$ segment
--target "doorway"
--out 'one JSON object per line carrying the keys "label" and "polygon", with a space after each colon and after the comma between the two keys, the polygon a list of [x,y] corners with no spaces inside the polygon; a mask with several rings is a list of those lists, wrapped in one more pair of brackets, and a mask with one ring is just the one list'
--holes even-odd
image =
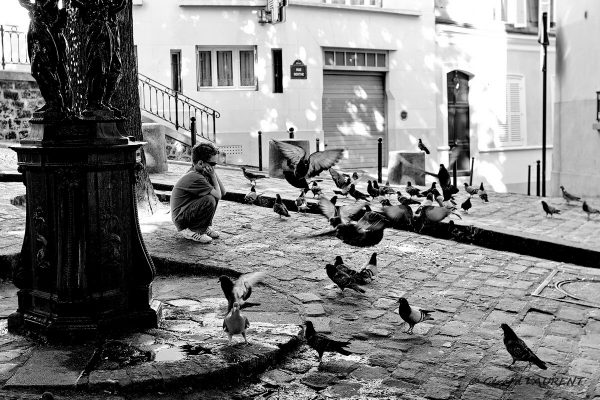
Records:
{"label": "doorway", "polygon": [[172,89],[177,92],[182,92],[181,71],[181,50],[171,50],[171,67]]}
{"label": "doorway", "polygon": [[[469,75],[457,70],[447,73],[448,122],[448,145],[450,148],[450,154],[456,156],[457,171],[464,173],[470,171],[470,132],[469,109]],[[453,168],[453,160],[450,160],[449,169]]]}

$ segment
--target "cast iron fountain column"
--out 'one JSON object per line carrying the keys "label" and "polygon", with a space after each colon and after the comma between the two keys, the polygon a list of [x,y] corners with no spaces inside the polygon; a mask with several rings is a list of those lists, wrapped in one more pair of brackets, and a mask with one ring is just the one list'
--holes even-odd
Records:
{"label": "cast iron fountain column", "polygon": [[[87,85],[87,108],[82,114],[74,112],[68,101],[73,97],[67,77],[57,71],[66,60],[57,43],[64,27],[64,10],[58,9],[56,0],[37,0],[33,5],[27,0],[20,0],[21,4],[29,9],[32,19],[28,39],[32,70],[43,94],[49,93],[45,106],[35,113],[31,121],[31,136],[12,149],[17,151],[19,170],[22,174],[26,188],[26,226],[20,264],[14,272],[14,283],[18,288],[18,310],[9,317],[9,330],[18,332],[21,328],[41,332],[51,338],[91,337],[116,328],[149,328],[157,326],[157,313],[150,307],[152,283],[155,271],[140,233],[135,196],[136,152],[143,143],[130,141],[124,134],[119,111],[109,104],[115,85],[97,83],[115,81],[114,68],[108,68],[117,56],[118,32],[113,21],[122,1],[104,0],[93,4],[94,10],[86,9],[88,17],[104,13],[102,26],[94,26],[95,32],[88,32],[87,52],[95,51],[102,57],[110,56],[110,61],[88,54],[86,79],[94,79],[94,83]],[[57,56],[48,60],[48,54]]]}

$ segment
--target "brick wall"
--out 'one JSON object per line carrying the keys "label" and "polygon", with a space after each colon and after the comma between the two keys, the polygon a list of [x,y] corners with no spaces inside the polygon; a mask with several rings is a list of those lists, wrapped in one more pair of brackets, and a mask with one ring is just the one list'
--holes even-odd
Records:
{"label": "brick wall", "polygon": [[42,106],[44,102],[36,82],[29,72],[0,71],[0,140],[12,140],[16,141],[25,138],[29,135],[29,120],[32,116],[33,111]]}

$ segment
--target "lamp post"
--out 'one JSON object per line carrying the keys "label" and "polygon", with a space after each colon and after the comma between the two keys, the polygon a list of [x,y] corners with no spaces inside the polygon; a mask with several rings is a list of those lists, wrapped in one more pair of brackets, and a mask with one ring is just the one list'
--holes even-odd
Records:
{"label": "lamp post", "polygon": [[546,85],[547,77],[547,47],[549,43],[548,33],[547,29],[548,25],[548,13],[544,12],[542,15],[542,25],[538,41],[542,46],[543,55],[542,66],[542,140],[542,196],[546,197],[546,111],[547,83]]}

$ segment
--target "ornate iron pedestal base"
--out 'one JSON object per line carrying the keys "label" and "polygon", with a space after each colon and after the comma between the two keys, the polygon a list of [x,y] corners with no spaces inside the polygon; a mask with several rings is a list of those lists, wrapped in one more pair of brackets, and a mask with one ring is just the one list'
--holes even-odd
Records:
{"label": "ornate iron pedestal base", "polygon": [[[152,281],[155,274],[154,266],[146,250],[140,233],[134,192],[136,152],[142,143],[129,142],[119,134],[119,122],[80,121],[56,126],[37,126],[38,132],[51,133],[51,138],[38,137],[39,141],[31,141],[12,148],[18,153],[19,170],[23,173],[27,196],[26,229],[20,265],[14,273],[13,281],[18,288],[18,310],[9,319],[9,330],[15,331],[22,327],[45,334],[50,338],[63,339],[94,336],[105,331],[119,329],[143,329],[157,326],[157,314],[150,306]],[[85,132],[85,136],[74,137],[72,132]],[[71,138],[59,143],[53,140],[60,137]]]}

